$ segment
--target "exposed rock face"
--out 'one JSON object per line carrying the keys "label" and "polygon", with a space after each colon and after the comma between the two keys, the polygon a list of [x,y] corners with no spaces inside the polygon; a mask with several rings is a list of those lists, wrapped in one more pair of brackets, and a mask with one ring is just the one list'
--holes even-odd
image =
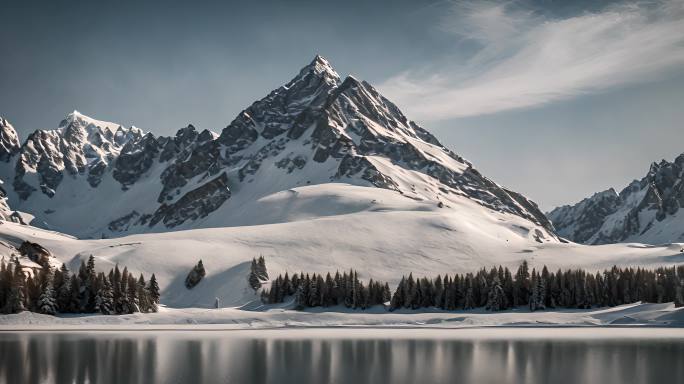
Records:
{"label": "exposed rock face", "polygon": [[566,205],[553,210],[548,215],[560,235],[573,241],[583,243],[587,242],[596,234],[603,224],[607,216],[616,212],[620,203],[620,198],[618,194],[614,189],[610,188],[608,190],[594,194],[593,196],[585,199],[573,206]]}
{"label": "exposed rock face", "polygon": [[116,160],[113,174],[113,178],[122,184],[122,189],[126,189],[129,185],[133,184],[144,174],[151,168],[161,149],[161,146],[157,139],[150,132],[137,140],[128,140],[121,150],[120,154]]}
{"label": "exposed rock face", "polygon": [[135,224],[137,219],[141,216],[137,211],[133,210],[132,212],[117,219],[110,222],[108,226],[108,230],[115,232],[122,232],[128,230],[131,226]]}
{"label": "exposed rock face", "polygon": [[[208,216],[240,195],[241,203],[301,185],[339,182],[390,189],[412,199],[449,205],[449,201],[467,198],[489,209],[518,216],[543,229],[536,238],[547,239],[555,237],[552,225],[533,202],[518,194],[503,188],[482,175],[468,162],[445,147],[427,131],[407,119],[398,108],[369,84],[349,76],[342,80],[326,60],[318,56],[291,80],[244,110],[218,135],[206,130],[199,132],[191,125],[179,130],[174,137],[158,137],[135,128],[124,129],[117,124],[102,122],[75,113],[68,116],[57,131],[35,131],[12,159],[16,162],[13,191],[27,211],[42,207],[38,214],[47,222],[60,220],[59,212],[48,214],[38,202],[50,198],[66,204],[94,201],[92,208],[101,212],[94,219],[93,232],[100,228],[107,232],[135,231],[147,226],[160,230],[186,225]],[[62,186],[82,179],[88,182],[89,189]],[[79,195],[71,200],[68,194]]]}
{"label": "exposed rock face", "polygon": [[[16,211],[12,211],[7,201],[7,196],[6,192],[2,186],[0,186],[0,220],[15,222],[25,224],[21,217]],[[2,181],[0,181],[0,184],[2,184]]]}
{"label": "exposed rock face", "polygon": [[20,213],[11,209],[7,197],[7,193],[4,187],[4,182],[0,179],[0,220],[13,222],[25,225],[27,224],[24,220]]}
{"label": "exposed rock face", "polygon": [[[209,131],[204,131],[198,135],[192,124],[177,133],[176,137],[173,139],[174,147],[177,153],[166,169],[162,172],[161,177],[163,188],[158,197],[157,202],[162,203],[171,200],[176,196],[181,193],[181,189],[192,179],[200,175],[203,179],[217,173],[221,168],[221,161],[220,146]],[[191,140],[187,137],[192,136]]]}
{"label": "exposed rock face", "polygon": [[628,241],[651,243],[659,243],[684,241],[684,215],[680,209],[684,204],[684,153],[671,162],[663,161],[652,164],[647,175],[640,180],[635,180],[618,194],[612,189],[598,193],[572,206],[559,207],[548,213],[548,217],[552,220],[560,235],[577,242],[592,244],[601,244]]}
{"label": "exposed rock face", "polygon": [[220,176],[187,193],[174,203],[170,204],[163,203],[152,216],[150,223],[152,226],[161,221],[169,228],[171,228],[181,224],[187,220],[194,220],[205,217],[223,204],[231,195],[230,189],[228,187],[228,178],[224,172]]}
{"label": "exposed rock face", "polygon": [[20,246],[19,251],[23,256],[27,256],[30,260],[35,262],[39,264],[44,267],[48,267],[50,258],[52,255],[48,250],[41,245],[37,243],[33,243],[29,241],[24,241]]}
{"label": "exposed rock face", "polygon": [[20,147],[19,139],[17,133],[14,128],[7,120],[0,116],[0,161],[5,162],[9,162],[12,157],[19,151]]}

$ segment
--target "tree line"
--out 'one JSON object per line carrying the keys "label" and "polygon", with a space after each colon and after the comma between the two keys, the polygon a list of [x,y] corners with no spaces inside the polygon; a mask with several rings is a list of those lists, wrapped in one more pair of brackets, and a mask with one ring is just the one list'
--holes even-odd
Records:
{"label": "tree line", "polygon": [[639,302],[657,303],[672,302],[678,307],[684,306],[684,265],[652,269],[625,267],[615,267],[594,273],[581,269],[570,269],[553,272],[546,267],[531,270],[525,260],[514,273],[505,267],[482,269],[474,273],[415,278],[412,273],[402,278],[392,295],[387,283],[370,281],[367,286],[358,280],[356,270],[341,274],[337,272],[333,278],[329,272],[324,279],[320,274],[279,275],[271,284],[271,289],[262,289],[261,298],[264,303],[281,303],[289,296],[293,296],[297,308],[342,305],[351,308],[365,309],[375,305],[387,304],[390,310],[432,308],[447,310],[482,308],[498,311],[527,305],[533,311],[549,308],[579,308],[608,307]]}
{"label": "tree line", "polygon": [[270,289],[263,289],[261,293],[261,300],[265,303],[281,303],[289,296],[293,296],[296,308],[301,309],[309,307],[326,307],[342,305],[348,308],[359,309],[364,309],[387,302],[391,295],[389,285],[372,279],[366,284],[359,280],[357,271],[352,270],[341,274],[337,271],[333,277],[328,273],[324,278],[322,274],[294,273],[290,279],[288,273],[278,276],[271,284]]}
{"label": "tree line", "polygon": [[0,312],[5,313],[17,313],[26,310],[45,314],[70,313],[128,314],[138,312],[157,312],[160,296],[159,287],[154,273],[147,282],[142,274],[136,279],[125,267],[121,270],[116,266],[106,274],[102,272],[96,273],[94,257],[91,255],[86,263],[82,261],[78,272],[72,274],[63,263],[60,269],[54,269],[47,264],[40,269],[35,268],[29,273],[25,273],[17,257],[5,263],[4,257],[0,262]]}
{"label": "tree line", "polygon": [[653,303],[673,302],[678,306],[684,305],[683,289],[684,285],[684,266],[674,267],[662,267],[652,270],[641,268],[620,268],[616,266],[593,274],[582,269],[557,270],[554,274],[545,266],[540,270],[530,269],[527,262],[523,262],[514,274],[507,268],[502,267],[480,270],[474,273],[439,276],[433,279],[424,278],[414,279],[412,274],[401,279],[390,303],[390,309],[407,308],[414,309],[432,307],[448,310],[469,309],[482,307],[495,311],[526,305],[533,311],[548,308],[576,308],[609,307],[641,301]]}

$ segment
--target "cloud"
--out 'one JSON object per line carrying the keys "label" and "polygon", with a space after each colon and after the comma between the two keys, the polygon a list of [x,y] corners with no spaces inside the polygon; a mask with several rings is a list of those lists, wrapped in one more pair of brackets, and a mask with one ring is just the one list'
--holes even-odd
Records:
{"label": "cloud", "polygon": [[599,12],[585,13],[563,18],[545,17],[528,9],[513,8],[512,2],[505,5],[489,3],[456,3],[439,25],[440,30],[452,37],[456,51],[469,52],[467,57],[455,54],[442,60],[440,64],[404,72],[385,81],[379,88],[407,111],[410,116],[422,120],[435,120],[489,114],[508,110],[533,107],[560,100],[572,98],[582,94],[600,92],[617,86],[649,81],[684,66],[684,0],[628,3],[606,8]]}

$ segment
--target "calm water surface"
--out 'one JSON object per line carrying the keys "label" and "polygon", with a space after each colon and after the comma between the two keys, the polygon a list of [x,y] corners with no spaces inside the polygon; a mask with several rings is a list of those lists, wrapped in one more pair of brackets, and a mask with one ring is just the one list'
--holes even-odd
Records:
{"label": "calm water surface", "polygon": [[684,332],[680,330],[652,329],[588,330],[556,329],[432,330],[316,329],[312,330],[233,331],[64,332],[60,333],[26,332],[0,332],[0,383],[346,383],[684,383]]}

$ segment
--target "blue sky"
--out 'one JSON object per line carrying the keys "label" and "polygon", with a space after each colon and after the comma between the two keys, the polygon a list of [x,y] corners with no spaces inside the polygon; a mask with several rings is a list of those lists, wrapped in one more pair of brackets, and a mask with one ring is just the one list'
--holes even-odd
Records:
{"label": "blue sky", "polygon": [[47,2],[3,0],[3,32],[0,36],[0,114],[10,120],[23,136],[36,129],[54,128],[69,111],[76,109],[97,118],[135,125],[158,134],[170,134],[189,123],[219,132],[242,109],[288,80],[318,52],[328,58],[341,75],[352,74],[371,82],[407,114],[496,181],[527,195],[546,209],[576,200],[607,187],[623,188],[631,179],[643,176],[652,160],[671,159],[684,150],[684,0],[623,2],[557,1],[550,0],[495,2],[440,1],[344,2],[321,1],[255,2],[200,2],[158,1],[105,3],[72,1]]}

